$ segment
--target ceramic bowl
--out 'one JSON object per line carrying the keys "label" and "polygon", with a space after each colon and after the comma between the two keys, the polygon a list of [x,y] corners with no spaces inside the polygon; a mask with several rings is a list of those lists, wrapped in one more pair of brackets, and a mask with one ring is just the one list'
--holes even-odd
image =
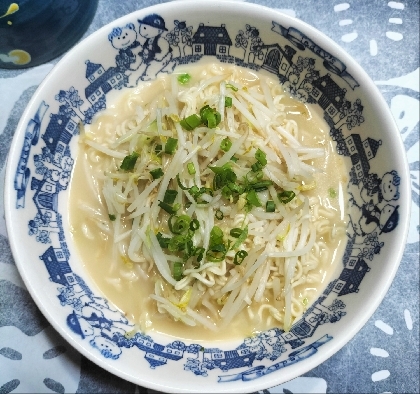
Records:
{"label": "ceramic bowl", "polygon": [[[55,67],[38,88],[19,123],[8,160],[5,193],[7,227],[14,257],[25,284],[44,315],[65,339],[85,356],[112,373],[142,386],[165,392],[250,392],[274,386],[303,374],[324,361],[346,344],[360,329],[379,305],[391,283],[399,264],[406,238],[410,205],[409,178],[403,145],[393,119],[380,93],[364,71],[341,48],[320,32],[300,21],[267,8],[250,4],[214,0],[210,2],[172,2],[140,10],[115,21],[97,31],[68,53]],[[67,214],[68,186],[77,149],[79,122],[90,123],[94,114],[106,107],[109,94],[127,86],[127,63],[121,62],[121,52],[112,45],[112,32],[122,34],[126,28],[138,33],[139,21],[155,27],[158,34],[170,43],[172,62],[185,65],[210,59],[234,64],[270,74],[284,84],[289,91],[312,105],[326,121],[338,154],[343,156],[348,173],[348,190],[351,196],[345,250],[339,268],[320,296],[288,333],[276,328],[240,340],[195,343],[155,333],[132,333],[133,325],[102,298],[101,292],[86,273],[70,237]],[[82,310],[86,304],[97,309],[97,317],[106,322],[107,328],[85,329],[87,319]],[[249,39],[259,37],[259,53],[242,47],[235,38],[240,34]],[[147,77],[158,75],[163,67],[161,62],[156,61],[147,71]],[[60,177],[52,179],[43,168],[53,166]],[[127,335],[108,335],[116,323]]]}

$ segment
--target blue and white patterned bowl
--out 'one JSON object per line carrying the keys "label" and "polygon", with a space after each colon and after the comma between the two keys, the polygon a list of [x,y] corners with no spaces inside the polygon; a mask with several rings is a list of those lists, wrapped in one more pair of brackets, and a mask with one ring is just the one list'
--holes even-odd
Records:
{"label": "blue and white patterned bowl", "polygon": [[[110,372],[140,385],[162,391],[175,392],[250,392],[274,386],[303,374],[328,358],[346,344],[370,317],[383,298],[397,270],[405,242],[410,208],[410,191],[408,169],[400,136],[385,102],[373,83],[355,61],[328,38],[303,22],[260,6],[235,2],[213,1],[209,2],[173,2],[141,10],[109,24],[86,39],[63,58],[36,91],[19,124],[11,147],[6,176],[5,197],[7,227],[16,263],[28,289],[42,312],[65,339],[84,355]],[[169,43],[171,51],[166,58],[177,64],[195,63],[204,59],[231,63],[257,70],[264,69],[285,84],[289,90],[314,106],[327,122],[338,153],[344,157],[349,176],[348,190],[352,196],[345,252],[339,270],[321,295],[289,332],[274,328],[255,337],[240,340],[194,343],[159,334],[109,335],[114,325],[122,326],[127,334],[134,326],[101,297],[101,292],[85,272],[70,237],[67,214],[68,186],[77,149],[78,123],[90,123],[94,114],[106,107],[110,91],[124,88],[130,83],[127,70],[135,56],[130,47],[119,50],[112,45],[113,34],[123,34],[124,29],[138,30],[140,20],[155,26]],[[235,37],[248,28],[259,30],[259,54],[242,49]],[[156,76],[165,65],[152,54],[147,67],[138,76],[139,80]],[[85,305],[95,309],[98,324],[90,330],[81,330]],[[61,175],[53,180],[46,168],[46,162]],[[394,191],[391,197],[380,188],[390,181]],[[375,223],[366,232],[359,225],[360,221]],[[313,72],[308,74],[308,64]]]}

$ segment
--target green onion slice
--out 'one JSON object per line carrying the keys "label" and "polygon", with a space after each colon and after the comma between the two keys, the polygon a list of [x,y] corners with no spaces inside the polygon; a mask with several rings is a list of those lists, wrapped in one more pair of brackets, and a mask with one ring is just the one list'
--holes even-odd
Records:
{"label": "green onion slice", "polygon": [[205,251],[206,250],[202,247],[199,247],[195,249],[195,254],[197,257],[197,261],[199,262],[203,259]]}
{"label": "green onion slice", "polygon": [[253,189],[251,189],[247,194],[246,199],[248,203],[252,206],[260,207],[262,206],[260,201],[259,200],[255,190]]}
{"label": "green onion slice", "polygon": [[174,203],[176,198],[178,194],[178,191],[171,189],[167,189],[164,195],[163,202],[167,203],[168,204],[172,204]]}
{"label": "green onion slice", "polygon": [[184,235],[174,235],[170,240],[168,246],[168,250],[172,252],[179,252],[184,251],[186,247],[186,243],[188,242],[188,238]]}
{"label": "green onion slice", "polygon": [[163,248],[168,248],[169,244],[171,238],[165,237],[161,234],[163,233],[158,232],[156,235],[157,241],[158,239],[159,245]]}
{"label": "green onion slice", "polygon": [[196,219],[192,219],[190,223],[189,227],[191,231],[195,231],[199,229],[200,225],[198,220]]}
{"label": "green onion slice", "polygon": [[190,190],[190,188],[186,187],[182,184],[178,173],[176,176],[177,183],[179,187],[183,190]]}
{"label": "green onion slice", "polygon": [[296,195],[295,194],[293,191],[284,191],[282,192],[277,194],[279,201],[284,204],[288,203],[293,200]]}
{"label": "green onion slice", "polygon": [[183,73],[185,74],[182,74],[177,77],[177,81],[182,85],[184,85],[188,83],[190,81],[191,77],[192,76],[187,73]]}
{"label": "green onion slice", "polygon": [[242,232],[237,238],[237,239],[231,248],[231,250],[234,249],[238,248],[246,239],[248,235],[248,226],[244,226],[246,227],[242,230]]}
{"label": "green onion slice", "polygon": [[231,140],[227,137],[223,139],[220,144],[220,149],[225,152],[229,151],[232,145],[232,144]]}
{"label": "green onion slice", "polygon": [[173,215],[169,218],[168,225],[168,226],[171,232],[178,235],[181,234],[185,233],[190,227],[191,218],[187,215],[183,215],[177,216]]}
{"label": "green onion slice", "polygon": [[176,213],[179,208],[179,206],[180,205],[176,204],[173,206],[169,204],[164,202],[165,201],[159,201],[159,203],[158,205],[164,210],[171,215],[177,214]]}
{"label": "green onion slice", "polygon": [[261,170],[263,168],[260,162],[257,161],[257,162],[251,165],[251,169],[253,172],[257,172]]}
{"label": "green onion slice", "polygon": [[183,275],[182,276],[183,270],[183,263],[181,262],[174,262],[173,269],[173,276],[176,281],[177,281],[181,280]]}
{"label": "green onion slice", "polygon": [[232,98],[227,96],[225,98],[225,107],[229,107],[228,108],[232,107]]}
{"label": "green onion slice", "polygon": [[157,144],[154,149],[156,155],[158,155],[162,153],[162,150],[163,148],[161,144]]}
{"label": "green onion slice", "polygon": [[236,265],[240,265],[243,261],[248,255],[248,253],[244,250],[239,250],[235,255],[234,260],[234,264]]}
{"label": "green onion slice", "polygon": [[116,219],[116,215],[110,214],[109,213],[109,218],[111,221],[115,221]]}
{"label": "green onion slice", "polygon": [[273,200],[268,200],[266,203],[266,212],[271,212],[269,213],[275,212],[275,204]]}
{"label": "green onion slice", "polygon": [[211,171],[215,173],[215,175],[213,181],[213,189],[216,190],[223,188],[223,186],[236,182],[237,178],[237,176],[233,170],[230,167],[229,163],[226,163],[226,164],[220,167],[214,166],[215,167],[208,166],[208,167]]}
{"label": "green onion slice", "polygon": [[192,163],[188,163],[187,165],[187,169],[189,174],[192,175],[196,174],[196,170],[194,164]]}
{"label": "green onion slice", "polygon": [[200,115],[202,123],[203,123],[209,128],[214,128],[219,124],[221,120],[221,116],[219,112],[207,105],[200,109]]}
{"label": "green onion slice", "polygon": [[255,154],[255,157],[259,163],[263,166],[265,166],[267,164],[266,153],[262,151],[262,150],[258,148]]}
{"label": "green onion slice", "polygon": [[242,235],[243,231],[243,230],[239,228],[234,228],[230,230],[230,235],[235,238],[239,238]]}
{"label": "green onion slice", "polygon": [[185,130],[190,131],[194,130],[194,129],[202,124],[202,119],[199,115],[195,114],[193,114],[185,118],[180,121],[180,124]]}
{"label": "green onion slice", "polygon": [[157,168],[155,169],[150,171],[151,176],[152,174],[153,179],[157,179],[163,176],[164,174],[162,170],[162,168]]}
{"label": "green onion slice", "polygon": [[132,152],[132,154],[125,157],[124,158],[120,167],[120,169],[124,170],[125,171],[131,171],[133,170],[136,163],[137,159],[139,156],[140,155],[136,152]]}
{"label": "green onion slice", "polygon": [[263,180],[251,184],[250,187],[256,191],[257,192],[263,191],[268,189],[269,186],[273,184],[273,182],[269,180]]}
{"label": "green onion slice", "polygon": [[250,184],[256,183],[258,181],[263,178],[263,174],[261,170],[257,170],[259,171],[249,171],[246,175],[246,181]]}
{"label": "green onion slice", "polygon": [[223,212],[220,209],[216,211],[215,214],[216,219],[221,220],[225,217],[224,216]]}
{"label": "green onion slice", "polygon": [[210,241],[209,243],[211,249],[212,245],[215,245],[223,243],[223,231],[217,226],[213,226],[213,227],[210,233]]}
{"label": "green onion slice", "polygon": [[170,154],[172,155],[175,151],[177,147],[178,141],[179,140],[174,138],[170,137],[169,137],[165,145],[165,146],[164,150],[166,154]]}

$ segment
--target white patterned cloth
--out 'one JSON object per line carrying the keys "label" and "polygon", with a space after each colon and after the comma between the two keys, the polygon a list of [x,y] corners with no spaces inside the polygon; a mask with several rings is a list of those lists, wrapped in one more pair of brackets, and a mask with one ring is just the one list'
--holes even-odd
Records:
{"label": "white patterned cloth", "polygon": [[[287,383],[264,391],[264,393],[348,393],[419,392],[419,217],[419,61],[418,57],[419,37],[419,15],[418,2],[349,1],[345,3],[333,0],[310,2],[303,0],[282,0],[281,11],[309,23],[325,33],[339,44],[363,66],[383,94],[397,122],[408,156],[412,188],[412,216],[406,249],[396,277],[386,297],[376,312],[355,338],[330,359],[306,374]],[[125,393],[143,393],[147,390],[113,376],[80,355],[52,328],[36,307],[25,287],[14,264],[7,237],[4,219],[3,190],[6,158],[14,132],[22,112],[38,85],[59,59],[50,63],[24,70],[0,70],[0,393],[98,393],[102,392]],[[98,10],[86,36],[114,19],[145,6],[156,4],[163,1],[124,0],[116,8],[114,0],[100,0]],[[253,2],[279,9],[278,0],[254,0]]]}

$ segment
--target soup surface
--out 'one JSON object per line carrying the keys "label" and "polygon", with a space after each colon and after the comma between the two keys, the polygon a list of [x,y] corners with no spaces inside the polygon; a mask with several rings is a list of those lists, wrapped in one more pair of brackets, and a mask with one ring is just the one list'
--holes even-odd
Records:
{"label": "soup surface", "polygon": [[153,330],[181,338],[199,340],[239,338],[274,327],[288,330],[320,294],[339,264],[345,243],[345,209],[347,177],[342,157],[334,152],[327,125],[310,105],[304,105],[283,91],[281,85],[269,76],[238,67],[218,64],[204,64],[176,69],[174,73],[120,92],[81,134],[78,154],[71,183],[69,218],[72,235],[84,266],[105,297],[118,308],[143,331]]}

